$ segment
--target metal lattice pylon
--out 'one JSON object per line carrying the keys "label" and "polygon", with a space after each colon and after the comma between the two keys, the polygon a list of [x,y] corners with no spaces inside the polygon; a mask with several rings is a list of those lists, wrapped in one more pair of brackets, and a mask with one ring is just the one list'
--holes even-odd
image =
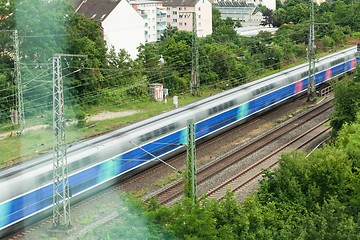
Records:
{"label": "metal lattice pylon", "polygon": [[195,136],[195,127],[194,120],[191,119],[187,121],[188,127],[187,126],[188,131],[187,136],[187,154],[186,169],[185,176],[184,193],[185,197],[191,198],[194,204],[197,198],[196,181],[196,167]]}
{"label": "metal lattice pylon", "polygon": [[19,126],[19,132],[20,136],[22,134],[25,127],[25,117],[24,112],[23,93],[22,88],[21,73],[20,69],[19,50],[19,45],[18,34],[17,30],[13,30],[13,35],[14,53],[15,65],[16,87],[17,108],[18,112]]}
{"label": "metal lattice pylon", "polygon": [[53,56],[53,229],[67,229],[71,227],[70,214],[70,198],[68,177],[67,156],[66,152],[65,129],[65,122],[63,82],[62,76],[61,57],[60,53]]}
{"label": "metal lattice pylon", "polygon": [[312,102],[315,98],[315,59],[316,61],[315,52],[315,42],[314,21],[314,4],[312,0],[310,0],[310,28],[310,32],[308,48],[309,71],[308,85],[306,86],[308,87],[307,91],[308,95],[308,100]]}
{"label": "metal lattice pylon", "polygon": [[191,91],[193,94],[194,90],[198,96],[199,94],[200,83],[199,72],[199,60],[198,45],[197,28],[196,13],[194,12],[192,12],[193,23],[192,34],[192,63],[191,82]]}

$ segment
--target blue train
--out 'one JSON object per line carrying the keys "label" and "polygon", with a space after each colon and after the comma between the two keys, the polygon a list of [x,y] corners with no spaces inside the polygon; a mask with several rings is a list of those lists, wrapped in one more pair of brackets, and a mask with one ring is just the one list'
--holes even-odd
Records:
{"label": "blue train", "polygon": [[[255,116],[271,109],[290,100],[294,97],[306,92],[308,80],[308,64],[303,64],[246,84],[193,103],[150,118],[77,144],[68,149],[69,183],[72,195],[72,201],[78,201],[103,188],[129,177],[154,165],[159,163],[153,155],[166,159],[184,150],[182,144],[186,143],[186,125],[188,119],[194,119],[196,123],[195,128],[197,141],[203,141],[215,135],[228,130]],[[48,154],[0,172],[0,237],[10,233],[38,219],[50,214],[52,203],[52,155]],[[345,50],[329,55],[318,60],[316,64],[316,85],[320,84],[354,69],[359,60],[356,56],[356,47],[352,47]]]}

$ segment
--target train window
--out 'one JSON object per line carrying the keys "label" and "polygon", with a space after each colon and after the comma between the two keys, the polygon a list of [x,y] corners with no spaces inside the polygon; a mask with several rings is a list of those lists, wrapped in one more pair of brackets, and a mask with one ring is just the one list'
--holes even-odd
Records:
{"label": "train window", "polygon": [[236,101],[232,100],[230,101],[229,101],[214,107],[208,110],[208,114],[210,115],[226,109],[231,107],[236,103],[234,102]]}
{"label": "train window", "polygon": [[304,78],[308,76],[308,72],[304,72],[301,74],[301,78]]}
{"label": "train window", "polygon": [[47,182],[53,178],[52,172],[46,172],[48,173],[44,173],[37,177],[36,180],[38,184],[45,184],[43,183]]}
{"label": "train window", "polygon": [[157,130],[154,130],[153,134],[154,136],[158,136],[161,135],[161,130],[159,129],[155,129]]}
{"label": "train window", "polygon": [[165,126],[161,128],[155,129],[154,131],[146,133],[146,134],[140,136],[140,140],[141,142],[145,142],[151,139],[159,136],[164,134],[168,132],[170,132],[176,128],[176,124],[174,123],[171,124],[166,126]]}
{"label": "train window", "polygon": [[332,67],[333,66],[338,64],[344,61],[344,58],[340,58],[340,59],[335,60],[331,62]]}

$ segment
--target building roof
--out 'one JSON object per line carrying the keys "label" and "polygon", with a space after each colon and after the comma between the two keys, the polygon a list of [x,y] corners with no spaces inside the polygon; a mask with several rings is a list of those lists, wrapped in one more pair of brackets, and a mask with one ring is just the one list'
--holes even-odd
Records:
{"label": "building roof", "polygon": [[76,11],[81,14],[85,15],[86,18],[92,18],[100,22],[104,20],[120,2],[122,0],[100,0],[102,1],[96,0],[84,0],[77,6],[76,7]]}
{"label": "building roof", "polygon": [[260,10],[257,6],[252,3],[240,2],[232,2],[222,1],[218,1],[218,2],[213,4],[213,6],[217,8],[218,8],[223,14],[222,9],[234,9],[235,12],[236,8],[239,12],[240,13],[245,11],[249,12],[246,14],[250,14],[253,15],[260,11]]}
{"label": "building roof", "polygon": [[219,2],[212,4],[216,7],[236,7],[234,8],[243,7],[257,7],[252,3],[240,2],[236,1],[235,3],[235,1],[231,2],[227,1],[217,1]]}
{"label": "building roof", "polygon": [[195,6],[198,2],[200,0],[162,0],[163,4],[163,6]]}

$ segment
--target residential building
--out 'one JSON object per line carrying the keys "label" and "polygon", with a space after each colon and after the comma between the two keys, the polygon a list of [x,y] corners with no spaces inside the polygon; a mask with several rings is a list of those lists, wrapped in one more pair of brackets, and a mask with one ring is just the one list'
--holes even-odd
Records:
{"label": "residential building", "polygon": [[161,40],[161,36],[166,28],[166,9],[162,5],[162,1],[139,0],[129,2],[134,9],[140,14],[144,21],[145,33],[144,31],[145,37],[145,42],[150,42],[148,43],[159,41]]}
{"label": "residential building", "polygon": [[125,0],[83,0],[76,7],[75,11],[81,14],[84,14],[86,18],[92,18],[99,22],[100,26],[103,31],[105,40],[106,40],[108,47],[114,46],[116,52],[121,49],[125,49],[130,55],[132,59],[136,59],[138,52],[136,48],[145,43],[144,26],[144,20],[130,4]]}
{"label": "residential building", "polygon": [[209,0],[163,0],[163,6],[166,7],[167,14],[166,19],[167,25],[171,25],[178,28],[179,30],[192,31],[193,17],[192,13],[196,15],[197,31],[198,37],[204,37],[212,33],[212,6]]}

